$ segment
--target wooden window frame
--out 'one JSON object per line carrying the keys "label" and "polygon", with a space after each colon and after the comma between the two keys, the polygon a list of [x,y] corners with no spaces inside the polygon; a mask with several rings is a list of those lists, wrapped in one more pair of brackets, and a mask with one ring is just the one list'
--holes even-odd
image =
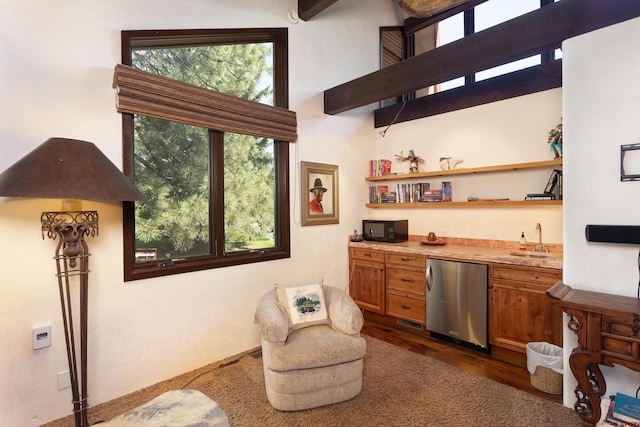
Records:
{"label": "wooden window frame", "polygon": [[[224,196],[222,188],[223,170],[218,164],[212,177],[211,208],[211,216],[214,222],[214,235],[210,236],[214,250],[213,254],[178,260],[168,260],[135,264],[135,211],[133,202],[123,202],[123,213],[124,281],[130,281],[236,265],[281,259],[290,257],[289,142],[280,140],[274,140],[274,169],[276,184],[275,217],[275,247],[269,249],[224,253],[223,224]],[[245,43],[255,43],[268,42],[273,43],[274,93],[274,106],[286,109],[288,105],[288,30],[284,28],[260,29],[186,30],[143,30],[122,32],[122,64],[130,66],[133,49],[143,47],[175,47],[212,44]],[[134,171],[133,155],[134,151],[133,114],[122,113],[123,142],[123,172],[133,179]],[[209,135],[213,149],[210,155],[213,161],[222,158],[224,132],[209,128]]]}

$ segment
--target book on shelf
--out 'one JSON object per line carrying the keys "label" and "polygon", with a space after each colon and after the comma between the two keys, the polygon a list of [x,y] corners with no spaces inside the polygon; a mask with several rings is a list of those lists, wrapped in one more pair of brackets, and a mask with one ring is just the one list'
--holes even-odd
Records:
{"label": "book on shelf", "polygon": [[619,420],[631,424],[624,424],[622,425],[640,426],[640,399],[621,393],[616,393],[615,397],[612,400],[613,407],[612,408],[612,416],[615,420]]}
{"label": "book on shelf", "polygon": [[369,160],[369,177],[378,176],[385,176],[391,174],[391,160],[385,159],[378,159],[374,160]]}
{"label": "book on shelf", "polygon": [[387,185],[382,185],[380,186],[370,186],[369,189],[369,203],[381,203],[382,201],[382,197],[383,193],[388,192],[389,189]]}

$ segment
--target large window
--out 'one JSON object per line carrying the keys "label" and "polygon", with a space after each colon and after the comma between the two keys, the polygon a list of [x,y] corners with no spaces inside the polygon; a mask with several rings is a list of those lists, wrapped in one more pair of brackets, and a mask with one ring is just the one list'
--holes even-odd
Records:
{"label": "large window", "polygon": [[[247,134],[200,127],[143,115],[123,114],[125,171],[133,175],[135,185],[146,195],[146,200],[125,205],[125,280],[129,280],[289,257],[288,142]],[[283,108],[287,107],[287,29],[246,30],[150,31],[126,31],[122,33],[123,63],[146,72],[248,100]]]}
{"label": "large window", "polygon": [[[558,0],[486,0],[473,7],[443,19],[415,33],[416,55],[461,39],[471,34],[479,32],[547,5]],[[471,76],[461,77],[440,84],[427,93],[435,93],[467,85],[511,72],[524,69],[539,64],[545,60],[541,54],[532,56],[478,72]],[[559,48],[553,52],[553,59],[561,58],[561,54]],[[420,44],[423,39],[429,43]],[[434,40],[433,35],[434,31],[436,35]],[[428,94],[422,91],[421,95]],[[422,45],[427,46],[420,49]]]}
{"label": "large window", "polygon": [[[438,23],[439,41],[439,46],[446,44],[464,37],[465,33],[464,17],[466,13],[467,24],[466,29],[466,35],[481,31],[539,8],[548,3],[548,0],[519,0],[515,2],[511,0],[488,0],[467,11],[457,14]],[[542,63],[540,54],[478,72],[473,76],[467,78],[467,82],[480,81]],[[440,85],[440,90],[445,90],[465,85],[465,78],[462,77]]]}

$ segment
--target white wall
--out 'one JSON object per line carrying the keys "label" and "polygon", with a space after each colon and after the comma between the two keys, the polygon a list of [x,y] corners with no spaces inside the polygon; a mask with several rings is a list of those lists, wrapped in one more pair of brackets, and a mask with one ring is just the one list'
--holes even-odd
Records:
{"label": "white wall", "polygon": [[[564,281],[572,287],[635,297],[638,286],[638,245],[595,243],[586,241],[584,232],[586,224],[614,225],[640,225],[640,182],[620,182],[620,145],[640,143],[638,116],[640,109],[640,58],[637,53],[637,40],[640,35],[640,19],[635,19],[568,40],[563,43],[564,127],[565,154],[564,163],[565,192],[564,249]],[[634,394],[640,382],[640,374],[632,372],[623,367],[602,368],[607,384],[607,395],[618,391]],[[571,376],[565,376],[564,403],[571,406],[575,400],[573,393],[575,383]],[[565,329],[565,358],[575,345],[575,336]]]}
{"label": "white wall", "polygon": [[[138,29],[252,27],[289,27],[290,109],[297,111],[299,142],[292,146],[291,171],[297,171],[298,160],[337,164],[340,169],[340,225],[300,227],[299,177],[292,176],[291,259],[123,283],[122,276],[122,218],[119,204],[85,203],[85,208],[100,210],[100,236],[88,239],[91,252],[89,364],[89,402],[94,405],[173,376],[260,345],[252,315],[259,296],[275,282],[298,281],[322,275],[328,283],[346,288],[348,271],[346,238],[365,214],[360,189],[348,184],[362,181],[363,171],[356,162],[372,147],[372,107],[332,117],[323,115],[323,90],[378,69],[378,27],[402,23],[395,2],[385,0],[371,1],[364,9],[357,0],[342,0],[309,22],[289,23],[288,11],[297,9],[297,0],[237,0],[230,2],[203,0],[109,0],[67,0],[63,2],[4,1],[0,7],[0,170],[4,170],[50,136],[66,137],[92,141],[116,164],[121,165],[121,117],[115,110],[112,71],[120,59],[120,30]],[[39,222],[40,211],[59,209],[59,201],[0,198],[0,269],[2,276],[0,291],[0,426],[33,426],[71,413],[70,390],[57,391],[57,372],[67,369],[53,258],[55,243],[41,238]],[[43,324],[52,324],[53,345],[37,352],[31,349],[31,328]]]}
{"label": "white wall", "polygon": [[[383,139],[376,131],[373,135],[376,158],[393,159],[392,172],[409,173],[409,163],[397,161],[394,156],[403,152],[405,156],[411,149],[425,161],[420,166],[421,171],[440,171],[439,157],[453,157],[463,159],[457,169],[550,160],[555,157],[548,143],[549,131],[561,121],[562,89],[555,89],[418,120],[392,125]],[[536,223],[541,223],[544,243],[562,243],[562,206],[544,207],[525,207],[504,208],[420,208],[372,209],[366,214],[375,218],[409,218],[409,234],[426,235],[430,230],[439,235],[483,239],[518,240],[523,230],[529,241],[537,240]],[[508,198],[512,200],[523,200],[527,193],[542,193],[553,168],[511,171],[427,179],[432,188],[441,188],[442,181],[452,181],[453,201],[466,201],[468,196],[484,198]],[[397,181],[385,181],[378,184],[394,186]],[[368,197],[365,193],[361,198],[365,203]],[[366,170],[366,158],[361,169]]]}

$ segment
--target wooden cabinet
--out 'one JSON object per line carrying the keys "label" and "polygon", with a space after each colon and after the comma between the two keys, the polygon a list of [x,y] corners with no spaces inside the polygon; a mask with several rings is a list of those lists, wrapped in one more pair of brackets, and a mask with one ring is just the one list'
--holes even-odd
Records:
{"label": "wooden cabinet", "polygon": [[361,308],[372,312],[424,325],[426,321],[426,281],[425,277],[426,257],[422,255],[356,248],[351,247],[350,252],[350,295]]}
{"label": "wooden cabinet", "polygon": [[350,272],[349,291],[351,296],[360,308],[381,314],[385,314],[385,255],[384,251],[356,248],[350,248]]}
{"label": "wooden cabinet", "polygon": [[387,315],[424,325],[426,321],[426,280],[425,276],[426,264],[426,257],[422,255],[386,252],[386,307]]}
{"label": "wooden cabinet", "polygon": [[577,335],[577,346],[569,355],[569,366],[578,383],[575,389],[576,400],[574,407],[585,425],[596,425],[601,417],[601,397],[607,390],[605,379],[600,369],[600,364],[612,367],[619,364],[640,373],[640,338],[638,334],[640,327],[640,300],[635,298],[576,289],[559,282],[547,293],[554,305],[569,315],[568,328]]}
{"label": "wooden cabinet", "polygon": [[493,346],[525,354],[527,343],[542,341],[562,345],[562,316],[558,309],[554,309],[545,292],[562,279],[562,271],[558,270],[530,267],[499,264],[491,264],[489,278],[489,341]]}

